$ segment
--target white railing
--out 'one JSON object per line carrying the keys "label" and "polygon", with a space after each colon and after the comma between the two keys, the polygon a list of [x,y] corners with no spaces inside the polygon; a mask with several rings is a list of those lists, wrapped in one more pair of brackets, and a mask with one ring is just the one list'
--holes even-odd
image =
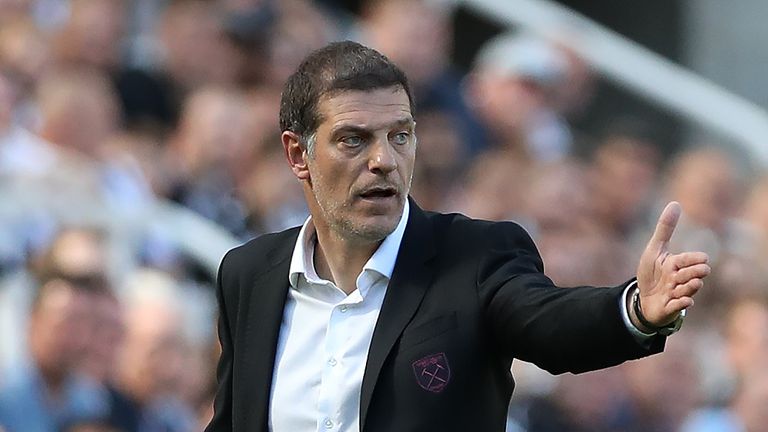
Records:
{"label": "white railing", "polygon": [[[763,166],[768,166],[768,113],[761,107],[735,95],[705,79],[572,10],[548,0],[463,0],[464,4],[481,13],[547,39],[556,39],[558,43],[567,45],[604,76],[636,94],[657,104],[707,130],[715,132],[743,147]],[[576,33],[575,38],[562,38],[563,31]]]}
{"label": "white railing", "polygon": [[58,223],[95,226],[107,230],[111,239],[111,244],[121,246],[110,251],[111,259],[119,263],[114,270],[119,273],[130,267],[134,257],[130,256],[141,238],[150,231],[203,266],[214,278],[220,262],[225,252],[240,242],[220,226],[175,203],[157,199],[124,212],[108,205],[98,197],[70,190],[57,190],[55,185],[33,182],[13,182],[0,178],[0,223],[20,221],[42,215]]}

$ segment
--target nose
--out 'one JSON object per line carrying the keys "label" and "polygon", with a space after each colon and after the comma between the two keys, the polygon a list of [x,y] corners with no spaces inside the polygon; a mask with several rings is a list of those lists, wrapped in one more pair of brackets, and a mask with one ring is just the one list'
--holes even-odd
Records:
{"label": "nose", "polygon": [[371,146],[371,150],[368,163],[369,169],[372,172],[382,174],[386,174],[396,169],[397,165],[394,153],[395,151],[390,144],[388,139],[384,138],[385,139],[378,139],[375,144]]}

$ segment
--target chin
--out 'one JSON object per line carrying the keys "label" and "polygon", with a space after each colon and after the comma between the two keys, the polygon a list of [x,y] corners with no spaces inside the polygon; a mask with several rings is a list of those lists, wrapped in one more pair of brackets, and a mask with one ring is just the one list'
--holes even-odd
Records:
{"label": "chin", "polygon": [[393,232],[396,228],[400,219],[400,215],[394,216],[382,216],[384,215],[366,218],[356,221],[351,221],[344,227],[347,234],[358,239],[366,241],[381,241]]}

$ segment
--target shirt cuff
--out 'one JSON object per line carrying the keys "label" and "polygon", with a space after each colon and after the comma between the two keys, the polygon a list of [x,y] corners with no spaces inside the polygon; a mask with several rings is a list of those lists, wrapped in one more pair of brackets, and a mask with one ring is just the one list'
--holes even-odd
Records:
{"label": "shirt cuff", "polygon": [[636,280],[627,285],[620,299],[620,305],[621,313],[624,323],[629,331],[638,343],[644,346],[648,345],[650,341],[657,333],[646,333],[637,328],[632,322],[630,318],[627,306],[629,296],[637,286],[637,282]]}

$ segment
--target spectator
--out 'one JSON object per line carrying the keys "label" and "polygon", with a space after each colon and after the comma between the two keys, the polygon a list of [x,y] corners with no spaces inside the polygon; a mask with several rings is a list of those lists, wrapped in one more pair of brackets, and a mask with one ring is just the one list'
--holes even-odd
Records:
{"label": "spectator", "polygon": [[[692,412],[700,398],[696,365],[691,359],[693,354],[693,342],[696,338],[695,332],[691,329],[686,328],[685,332],[690,332],[688,337],[677,338],[668,340],[664,356],[653,357],[647,362],[631,362],[623,366],[623,370],[627,377],[627,387],[629,398],[624,425],[625,430],[635,432],[672,432],[679,431],[684,419]],[[674,380],[663,378],[662,373],[675,377]]]}
{"label": "spectator", "polygon": [[719,304],[728,304],[742,291],[750,291],[756,287],[749,282],[756,269],[746,267],[749,263],[748,253],[754,243],[750,233],[738,218],[744,203],[744,180],[732,155],[724,150],[711,146],[704,146],[683,151],[668,168],[668,173],[675,173],[664,180],[663,193],[670,199],[678,199],[687,210],[686,215],[681,221],[679,235],[673,244],[672,248],[694,247],[707,252],[713,265],[713,289],[707,291],[701,298],[700,304],[705,307],[715,307]]}
{"label": "spectator", "polygon": [[768,398],[768,373],[762,368],[753,370],[747,377],[745,375],[741,390],[738,392],[734,401],[733,410],[744,425],[747,432],[765,432],[768,428],[768,414],[765,409],[765,403]]}
{"label": "spectator", "polygon": [[128,18],[132,2],[120,0],[69,0],[67,18],[55,32],[55,46],[58,68],[92,69],[106,78],[120,108],[114,115],[120,115],[125,124],[133,128],[145,128],[160,131],[174,120],[170,102],[162,91],[161,84],[149,73],[129,67],[124,62],[125,55],[124,42],[127,37]]}
{"label": "spectator", "polygon": [[566,65],[566,77],[555,90],[553,106],[560,113],[571,123],[579,124],[589,112],[597,89],[599,77],[588,62],[572,47],[585,43],[584,33],[580,28],[564,26],[560,31],[556,32],[553,41],[553,45],[562,55]]}
{"label": "spectator", "polygon": [[763,371],[768,354],[768,304],[764,295],[760,297],[744,297],[733,302],[726,310],[724,322],[720,328],[723,338],[707,344],[705,348],[706,355],[699,358],[706,359],[706,374],[717,379],[715,393],[686,419],[681,432],[748,432],[765,430],[765,419],[763,414],[766,395],[765,391],[768,381]]}
{"label": "spectator", "polygon": [[754,370],[748,374],[740,384],[732,403],[727,408],[712,408],[699,410],[691,415],[686,421],[680,430],[682,432],[766,432],[768,423],[768,416],[766,416],[765,403],[768,398],[768,375],[763,368]]}
{"label": "spectator", "polygon": [[[532,166],[518,156],[502,150],[491,150],[480,154],[473,162],[466,172],[462,187],[453,205],[459,211],[471,217],[498,221],[503,220],[519,220],[523,214],[525,187],[530,180]],[[530,221],[521,220],[522,224],[527,227],[531,226]]]}
{"label": "spectator", "polygon": [[[532,222],[531,227],[543,258],[547,264],[547,272],[552,279],[563,286],[580,286],[591,282],[609,286],[620,280],[622,275],[632,271],[633,261],[629,246],[615,237],[596,221],[594,214],[594,196],[590,191],[584,167],[571,161],[563,161],[558,163],[543,164],[532,180],[527,198],[527,220]],[[557,201],[557,206],[550,205]]]}
{"label": "spectator", "polygon": [[174,176],[170,198],[225,227],[240,238],[248,238],[245,210],[235,195],[238,176],[244,174],[245,162],[250,161],[251,143],[256,135],[248,109],[248,101],[240,94],[232,90],[207,87],[195,91],[186,102],[178,129],[169,142],[167,159]]}
{"label": "spectator", "polygon": [[282,0],[275,3],[276,15],[268,48],[268,62],[266,67],[268,71],[266,79],[267,84],[279,89],[291,73],[308,53],[324,45],[329,42],[337,39],[339,31],[331,20],[309,0]]}
{"label": "spectator", "polygon": [[668,188],[671,197],[679,198],[687,210],[687,217],[693,225],[709,230],[717,236],[724,236],[728,232],[729,224],[739,208],[741,192],[740,179],[737,174],[737,168],[731,155],[722,150],[711,147],[690,150],[680,155],[669,171],[677,174],[669,179]]}
{"label": "spectator", "polygon": [[534,397],[524,402],[521,423],[528,432],[611,432],[623,431],[620,421],[621,406],[627,398],[626,386],[616,368],[588,374],[563,376],[547,398]]}
{"label": "spectator", "polygon": [[730,307],[725,319],[726,350],[727,358],[735,380],[743,383],[753,371],[764,368],[768,361],[768,304],[766,300],[767,296],[764,292],[762,297],[746,298],[737,301]]}
{"label": "spectator", "polygon": [[27,332],[29,312],[33,304],[36,287],[54,275],[98,275],[105,274],[108,268],[105,259],[107,252],[105,239],[102,233],[93,227],[63,227],[50,241],[50,244],[31,258],[27,269],[19,270],[7,276],[0,283],[0,334],[16,336],[3,337],[0,346],[0,367],[7,371],[20,369],[31,360],[28,348]]}
{"label": "spectator", "polygon": [[456,189],[468,162],[465,156],[465,151],[458,125],[451,113],[438,110],[419,113],[418,135],[419,153],[431,155],[416,160],[412,189],[412,196],[425,208],[432,210],[438,210],[445,209],[451,199],[455,198]]}
{"label": "spectator", "polygon": [[171,432],[192,432],[195,426],[196,418],[193,406],[182,398],[186,373],[196,372],[189,367],[193,353],[183,332],[188,321],[184,319],[184,312],[178,300],[181,294],[180,287],[168,276],[161,273],[140,271],[128,280],[125,290],[126,320],[126,336],[125,343],[117,361],[117,385],[141,410],[142,418],[138,431],[145,432],[160,430]]}
{"label": "spectator", "polygon": [[631,239],[638,226],[644,226],[654,195],[657,191],[656,183],[660,170],[661,155],[657,144],[653,137],[649,127],[633,120],[622,120],[611,126],[602,138],[592,156],[590,165],[591,183],[596,215],[600,223],[611,235],[623,240]]}
{"label": "spectator", "polygon": [[371,46],[386,55],[406,73],[409,78],[417,105],[417,110],[431,110],[443,112],[452,119],[462,146],[458,149],[462,155],[474,155],[487,147],[480,125],[464,99],[460,75],[452,65],[450,59],[451,42],[453,33],[449,8],[441,3],[424,0],[370,0],[364,3],[360,37]]}
{"label": "spectator", "polygon": [[503,34],[489,41],[482,47],[475,60],[469,86],[470,98],[489,134],[489,141],[492,146],[506,148],[536,161],[554,161],[571,153],[572,137],[569,127],[554,108],[553,93],[557,87],[563,84],[566,72],[566,65],[561,53],[546,42],[526,35]]}
{"label": "spectator", "polygon": [[[596,229],[594,219],[594,201],[590,192],[587,180],[587,172],[583,165],[574,160],[564,160],[560,162],[537,165],[524,197],[525,213],[535,224],[533,230],[540,236],[563,233],[567,235],[592,232]],[[559,206],[553,206],[548,203],[558,202]]]}
{"label": "spectator", "polygon": [[126,16],[126,2],[119,0],[68,0],[68,18],[56,32],[54,43],[57,59],[60,66],[81,67],[85,66],[96,69],[103,73],[110,73],[120,69],[122,62],[121,41],[125,34]]}
{"label": "spectator", "polygon": [[[95,70],[83,69],[66,69],[49,73],[40,84],[38,90],[38,102],[42,119],[40,127],[40,134],[42,138],[58,146],[64,153],[71,152],[96,159],[103,157],[103,144],[119,127],[119,109],[115,95],[109,82],[103,74]],[[77,126],[88,123],[89,127],[83,128]]]}
{"label": "spectator", "polygon": [[117,429],[121,432],[139,432],[141,413],[137,405],[118,389],[115,384],[117,358],[119,351],[123,346],[125,328],[122,306],[117,298],[111,291],[92,299],[88,321],[91,328],[89,332],[92,336],[81,353],[78,368],[101,386],[108,405],[108,413],[92,423],[83,423],[71,425],[68,430],[82,430],[87,427],[110,431]]}
{"label": "spectator", "polygon": [[[70,174],[66,177],[83,178],[90,171],[93,177],[88,180],[92,195],[100,196],[104,203],[126,212],[137,211],[148,204],[153,198],[149,187],[135,159],[130,152],[117,152],[109,143],[118,135],[120,111],[116,95],[106,76],[94,70],[75,69],[55,72],[46,77],[39,85],[38,97],[42,120],[40,136],[55,145],[58,153],[68,162],[56,170],[71,169],[78,171],[79,175]],[[83,124],[89,124],[87,128],[77,127]]]}
{"label": "spectator", "polygon": [[93,299],[105,293],[105,286],[92,278],[64,278],[54,277],[42,283],[32,305],[28,335],[31,363],[10,376],[7,383],[0,392],[0,423],[7,425],[11,431],[55,431],[73,421],[103,418],[108,414],[109,406],[101,387],[78,371],[78,361],[92,336],[88,318]]}
{"label": "spectator", "polygon": [[250,172],[238,186],[238,195],[248,210],[248,226],[250,231],[255,234],[261,234],[281,230],[299,223],[305,219],[308,213],[301,189],[293,177],[284,168],[284,156],[280,148],[265,148],[261,153],[254,154]]}
{"label": "spectator", "polygon": [[242,61],[240,54],[226,37],[225,29],[215,4],[199,0],[172,2],[164,12],[158,31],[161,53],[158,71],[164,76],[161,81],[170,84],[170,88],[163,89],[177,102],[182,101],[191,90],[204,85],[233,85],[237,83]]}

